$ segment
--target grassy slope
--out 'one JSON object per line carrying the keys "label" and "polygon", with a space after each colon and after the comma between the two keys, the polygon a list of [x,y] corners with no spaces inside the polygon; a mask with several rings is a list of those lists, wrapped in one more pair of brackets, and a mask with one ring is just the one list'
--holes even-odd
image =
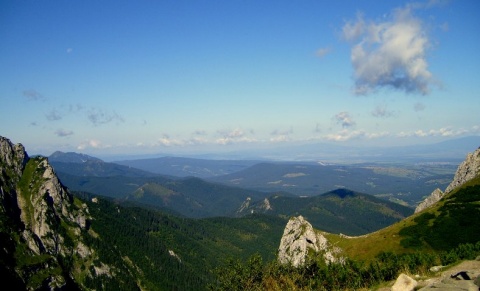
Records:
{"label": "grassy slope", "polygon": [[[480,190],[480,177],[477,177],[464,185],[448,194],[438,203],[434,206],[381,230],[361,237],[348,238],[332,234],[326,234],[328,239],[334,244],[343,249],[348,257],[368,261],[372,259],[377,255],[382,252],[406,253],[419,250],[426,251],[443,250],[451,245],[444,243],[453,236],[450,232],[461,227],[463,232],[475,234],[476,231],[468,229],[476,226],[470,220],[475,220],[476,215],[480,212],[480,202],[478,198],[473,198],[474,201],[464,202],[462,196],[467,191],[472,191],[476,197]],[[418,241],[421,243],[415,244],[405,244],[405,239],[412,238],[405,230],[409,228],[414,229],[414,235],[418,235],[415,231],[420,230],[426,233],[435,233],[437,240],[423,237],[419,234]],[[470,211],[475,211],[465,216],[458,216],[460,212],[456,213],[451,210],[452,206],[459,205],[463,203],[467,203],[473,207]],[[422,217],[433,217],[434,214],[436,218],[426,219],[422,219]],[[468,186],[476,188],[467,189]],[[473,236],[467,239],[475,239]],[[444,218],[453,218],[447,220]],[[458,240],[462,240],[461,236]]]}

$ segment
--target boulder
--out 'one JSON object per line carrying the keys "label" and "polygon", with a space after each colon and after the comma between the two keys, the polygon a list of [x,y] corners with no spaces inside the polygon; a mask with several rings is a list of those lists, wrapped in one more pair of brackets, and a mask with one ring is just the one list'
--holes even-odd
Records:
{"label": "boulder", "polygon": [[415,288],[418,284],[416,280],[413,279],[407,275],[402,273],[399,276],[394,284],[391,289],[393,291],[410,291],[415,290]]}

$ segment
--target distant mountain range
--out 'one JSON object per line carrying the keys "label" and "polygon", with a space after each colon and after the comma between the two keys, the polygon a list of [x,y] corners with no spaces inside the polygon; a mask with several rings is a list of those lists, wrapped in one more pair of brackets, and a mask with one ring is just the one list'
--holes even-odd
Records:
{"label": "distant mountain range", "polygon": [[200,178],[206,178],[225,175],[240,171],[260,162],[261,161],[249,160],[212,160],[191,158],[175,157],[159,157],[161,158],[141,159],[131,160],[115,161],[114,163],[139,169],[153,173],[181,177],[185,177],[192,176]]}
{"label": "distant mountain range", "polygon": [[[295,144],[291,143],[281,143],[274,145],[252,149],[195,154],[181,155],[185,157],[201,160],[239,160],[262,161],[299,161],[303,162],[308,161],[316,162],[321,161],[331,163],[344,163],[346,164],[371,162],[406,163],[433,162],[448,162],[459,163],[465,158],[466,154],[480,146],[480,136],[467,136],[469,137],[454,138],[441,142],[425,144],[418,144],[402,146],[382,146],[352,145],[345,143],[320,143],[316,142],[300,143]],[[154,155],[137,157],[135,155],[123,156],[109,156],[107,161],[117,161],[148,160],[171,155],[159,153]],[[136,164],[137,168],[141,164]]]}
{"label": "distant mountain range", "polygon": [[[72,190],[92,193],[112,197],[120,201],[128,201],[170,211],[187,217],[198,218],[221,216],[228,216],[233,217],[260,212],[253,206],[270,199],[274,205],[276,201],[289,201],[281,207],[275,204],[274,211],[264,213],[285,218],[296,213],[317,217],[312,222],[314,226],[323,227],[335,232],[344,232],[348,234],[361,234],[381,228],[403,218],[411,213],[413,209],[373,197],[369,195],[356,193],[348,195],[347,199],[329,199],[333,192],[323,197],[321,188],[317,188],[315,193],[308,192],[316,197],[307,199],[296,196],[282,189],[275,191],[263,191],[241,188],[236,185],[227,185],[216,182],[210,182],[194,177],[172,177],[150,173],[126,166],[102,161],[97,159],[71,153],[65,153],[66,157],[57,152],[54,157],[48,158],[62,182]],[[249,175],[270,177],[285,167],[289,170],[299,165],[280,164],[258,170],[254,170],[263,163],[250,168],[254,169]],[[345,178],[345,172],[338,172],[329,170],[329,175],[343,175],[340,179],[364,179],[363,176]],[[367,226],[359,227],[357,221],[364,221],[355,215],[363,213],[369,222]],[[234,165],[236,161],[223,161],[219,164],[212,160],[211,165],[216,166]],[[349,215],[342,213],[340,204],[349,204],[348,211]],[[251,202],[251,208],[245,208],[245,201]],[[191,162],[191,159],[179,159],[185,162]],[[246,167],[251,161],[237,167]],[[290,175],[293,179],[299,175],[295,173]],[[302,171],[307,166],[301,165]],[[330,205],[323,207],[323,202]],[[70,160],[73,162],[57,162]],[[315,207],[319,211],[312,211]]]}

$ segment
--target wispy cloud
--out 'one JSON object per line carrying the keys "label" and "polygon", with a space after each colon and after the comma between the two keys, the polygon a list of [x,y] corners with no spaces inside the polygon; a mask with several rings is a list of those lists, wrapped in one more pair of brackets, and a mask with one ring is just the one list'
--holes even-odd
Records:
{"label": "wispy cloud", "polygon": [[42,94],[37,91],[33,89],[27,89],[29,90],[25,90],[21,93],[23,93],[23,96],[27,98],[27,100],[31,101],[35,101],[44,100],[45,98]]}
{"label": "wispy cloud", "polygon": [[46,119],[49,121],[56,121],[62,119],[63,117],[62,113],[56,109],[54,109],[47,114],[46,115]]}
{"label": "wispy cloud", "polygon": [[386,118],[391,117],[395,115],[395,112],[393,111],[388,110],[386,105],[377,105],[373,111],[371,113],[372,116],[379,118]]}
{"label": "wispy cloud", "polygon": [[271,132],[271,136],[269,140],[271,142],[275,142],[273,143],[280,142],[284,142],[291,141],[291,134],[293,134],[293,129],[291,128],[287,130],[275,130]]}
{"label": "wispy cloud", "polygon": [[115,112],[106,112],[101,109],[96,108],[92,108],[88,111],[87,115],[88,119],[94,126],[98,126],[112,122],[122,123],[124,122],[124,118]]}
{"label": "wispy cloud", "polygon": [[426,106],[422,103],[418,102],[414,104],[414,111],[417,112],[425,110]]}
{"label": "wispy cloud", "polygon": [[355,89],[355,94],[367,94],[380,88],[387,87],[410,93],[428,94],[432,80],[432,75],[428,68],[426,56],[430,43],[425,26],[420,19],[412,14],[413,6],[408,5],[404,8],[396,8],[389,20],[378,22],[365,20],[363,14],[358,14],[357,19],[346,23],[343,28],[343,38],[352,43],[351,54],[351,61],[354,69]]}
{"label": "wispy cloud", "polygon": [[69,130],[59,129],[55,131],[55,135],[57,135],[59,137],[66,137],[74,134],[74,132]]}
{"label": "wispy cloud", "polygon": [[321,48],[316,51],[316,56],[322,58],[331,52],[332,49],[329,47],[324,47],[326,48]]}
{"label": "wispy cloud", "polygon": [[335,123],[339,124],[344,128],[346,128],[354,126],[357,123],[355,123],[350,115],[350,113],[344,111],[337,114],[333,117]]}

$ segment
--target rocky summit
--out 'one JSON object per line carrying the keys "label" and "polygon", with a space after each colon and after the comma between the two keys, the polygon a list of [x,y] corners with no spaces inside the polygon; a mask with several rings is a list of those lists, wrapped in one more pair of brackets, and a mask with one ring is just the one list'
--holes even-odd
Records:
{"label": "rocky summit", "polygon": [[285,228],[281,240],[278,253],[278,261],[282,264],[290,264],[295,267],[303,266],[310,255],[310,254],[322,256],[326,264],[343,261],[343,257],[340,257],[341,249],[337,247],[333,247],[321,233],[315,231],[310,223],[301,216],[290,218]]}
{"label": "rocky summit", "polygon": [[444,195],[461,186],[466,183],[480,174],[480,148],[472,153],[469,153],[464,161],[459,165],[452,181],[449,185],[444,192],[437,188],[424,200],[419,204],[415,210],[415,213],[421,212],[423,210],[433,205],[441,199]]}

